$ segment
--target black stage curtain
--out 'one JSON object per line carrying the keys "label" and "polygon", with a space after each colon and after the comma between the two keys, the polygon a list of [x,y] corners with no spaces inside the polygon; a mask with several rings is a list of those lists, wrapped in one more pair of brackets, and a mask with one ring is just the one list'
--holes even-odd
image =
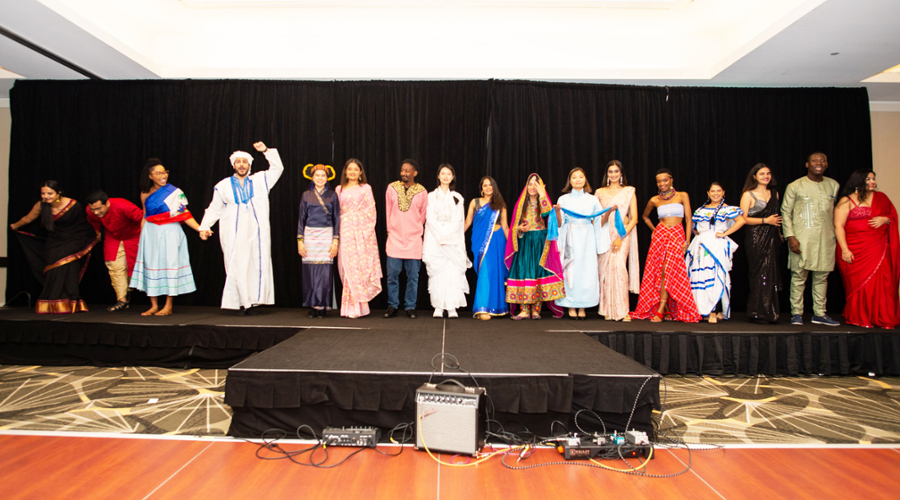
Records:
{"label": "black stage curtain", "polygon": [[[529,172],[540,172],[552,193],[559,195],[570,168],[583,167],[593,187],[598,187],[604,166],[613,158],[624,162],[627,180],[637,188],[640,212],[656,190],[653,175],[658,168],[669,167],[676,175],[676,188],[689,192],[694,208],[704,201],[709,181],[720,180],[726,187],[726,202],[737,204],[746,173],[757,161],[772,167],[782,192],[787,183],[805,174],[806,155],[819,149],[829,155],[829,176],[843,183],[854,169],[871,167],[871,134],[866,89],[746,89],[639,87],[490,80],[461,82],[116,81],[19,81],[11,91],[12,131],[9,208],[10,222],[24,215],[38,198],[38,185],[49,178],[60,181],[69,196],[82,200],[92,189],[103,188],[109,195],[139,202],[139,171],[147,157],[158,156],[172,173],[170,181],[185,191],[198,221],[212,196],[212,185],[232,172],[227,158],[234,149],[250,150],[257,139],[279,150],[287,170],[271,195],[276,305],[296,308],[300,302],[300,263],[294,240],[299,197],[309,184],[299,171],[306,163],[330,163],[339,171],[347,157],[363,161],[380,212],[377,233],[384,260],[384,191],[398,177],[401,162],[410,156],[422,165],[417,180],[432,191],[439,163],[450,162],[458,172],[457,190],[468,200],[479,193],[478,181],[486,174],[494,176],[508,204],[514,203]],[[198,292],[177,298],[179,304],[219,305],[225,270],[216,236],[203,243],[193,231],[187,230]],[[90,303],[112,303],[114,298],[99,248],[82,283],[82,296]],[[23,289],[37,294],[40,287],[28,271],[21,250],[10,237],[7,300]],[[742,311],[746,300],[744,252],[738,251],[733,272],[733,310]],[[839,275],[833,273],[829,290],[829,311],[841,311],[844,302]],[[420,272],[419,309],[429,309],[425,266]],[[649,229],[638,224],[642,261],[649,244]],[[386,307],[384,292],[371,304],[375,308]],[[263,156],[256,153],[255,168],[266,168]],[[787,312],[787,292],[782,295],[782,310]],[[740,232],[733,238],[741,245],[744,236]],[[336,273],[336,293],[339,303],[340,287]],[[475,273],[468,273],[474,291]]]}

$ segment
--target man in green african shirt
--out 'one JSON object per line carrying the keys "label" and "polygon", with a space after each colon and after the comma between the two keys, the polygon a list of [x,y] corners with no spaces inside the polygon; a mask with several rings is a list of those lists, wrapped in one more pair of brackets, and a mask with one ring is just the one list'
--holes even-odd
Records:
{"label": "man in green african shirt", "polygon": [[840,184],[823,175],[828,166],[826,154],[817,152],[810,155],[806,163],[807,175],[787,185],[781,210],[783,219],[782,228],[790,249],[788,266],[791,271],[790,293],[792,325],[802,325],[803,304],[805,287],[808,276],[812,273],[813,318],[811,323],[836,327],[840,323],[830,318],[826,313],[827,277],[834,267],[836,242],[833,221],[833,211]]}

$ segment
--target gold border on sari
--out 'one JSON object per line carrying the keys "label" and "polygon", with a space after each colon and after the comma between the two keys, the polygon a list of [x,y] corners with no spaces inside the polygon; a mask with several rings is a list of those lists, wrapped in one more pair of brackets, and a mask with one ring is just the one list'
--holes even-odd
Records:
{"label": "gold border on sari", "polygon": [[96,232],[96,237],[86,248],[74,254],[67,256],[52,264],[45,267],[43,272],[45,273],[52,269],[71,263],[89,254],[95,245],[100,241],[101,233]]}

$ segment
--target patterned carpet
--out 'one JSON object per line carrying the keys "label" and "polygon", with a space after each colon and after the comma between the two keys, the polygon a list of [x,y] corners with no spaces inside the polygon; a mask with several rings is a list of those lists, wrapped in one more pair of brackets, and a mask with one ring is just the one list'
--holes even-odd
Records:
{"label": "patterned carpet", "polygon": [[[900,378],[787,378],[746,377],[726,378],[669,376],[665,378],[665,410],[660,419],[665,430],[692,444],[745,444],[900,443]],[[226,370],[180,370],[157,368],[128,368],[0,366],[0,430],[69,431],[139,434],[208,436],[225,436],[231,419],[231,409],[223,403]]]}
{"label": "patterned carpet", "polygon": [[0,366],[0,430],[73,431],[139,434],[214,436],[225,435],[231,420],[231,409],[223,403],[226,370],[178,370],[157,368],[38,367]]}
{"label": "patterned carpet", "polygon": [[781,377],[743,377],[727,378],[666,376],[665,413],[661,419],[664,427],[669,426],[687,443],[719,444],[837,444],[900,443],[900,378],[827,377],[807,378]]}

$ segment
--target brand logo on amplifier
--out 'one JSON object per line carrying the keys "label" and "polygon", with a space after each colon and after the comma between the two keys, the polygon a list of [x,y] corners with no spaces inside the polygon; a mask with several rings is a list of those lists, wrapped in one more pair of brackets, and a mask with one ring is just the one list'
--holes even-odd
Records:
{"label": "brand logo on amplifier", "polygon": [[590,457],[591,450],[587,449],[579,449],[571,448],[568,450],[569,456],[576,457]]}

